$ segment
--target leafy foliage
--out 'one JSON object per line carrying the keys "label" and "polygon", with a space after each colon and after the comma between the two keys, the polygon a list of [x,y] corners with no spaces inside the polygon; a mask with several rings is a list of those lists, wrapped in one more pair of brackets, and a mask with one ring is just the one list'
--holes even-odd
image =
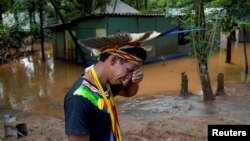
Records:
{"label": "leafy foliage", "polygon": [[16,49],[20,48],[22,43],[22,37],[23,37],[25,33],[24,32],[20,27],[18,24],[16,24],[10,27],[2,26],[1,25],[0,32],[0,39],[2,43],[1,47],[15,48]]}
{"label": "leafy foliage", "polygon": [[12,4],[12,1],[10,0],[1,0],[0,3],[0,4],[2,7],[1,6],[2,10],[1,12],[5,12],[9,11],[10,8]]}

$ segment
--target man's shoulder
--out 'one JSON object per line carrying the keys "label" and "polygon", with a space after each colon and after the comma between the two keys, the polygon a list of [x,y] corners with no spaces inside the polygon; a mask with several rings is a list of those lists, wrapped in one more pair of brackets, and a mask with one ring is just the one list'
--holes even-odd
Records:
{"label": "man's shoulder", "polygon": [[81,102],[82,100],[85,101],[91,102],[92,104],[97,105],[100,98],[99,92],[97,88],[89,81],[85,78],[81,77],[83,78],[79,78],[71,88],[66,95],[64,100],[65,102],[70,100],[76,101],[80,100]]}
{"label": "man's shoulder", "polygon": [[82,83],[79,86],[73,93],[74,96],[81,96],[85,98],[92,97],[93,97],[93,98],[98,100],[100,97],[98,89],[86,79],[83,79]]}

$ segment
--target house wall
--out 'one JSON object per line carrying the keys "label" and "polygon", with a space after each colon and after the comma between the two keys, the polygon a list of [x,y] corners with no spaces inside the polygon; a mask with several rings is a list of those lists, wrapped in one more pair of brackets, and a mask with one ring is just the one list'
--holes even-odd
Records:
{"label": "house wall", "polygon": [[[175,35],[171,35],[164,37],[163,37],[156,39],[156,48],[157,46],[156,52],[156,56],[164,56],[172,53],[176,53],[178,50],[178,34],[173,34]],[[173,25],[171,19],[169,18],[165,18],[157,17],[156,20],[156,31],[163,32],[168,30],[176,26],[177,25]]]}
{"label": "house wall", "polygon": [[[156,18],[150,17],[138,17],[137,20],[137,29],[138,33],[148,31],[155,31],[156,29]],[[152,50],[147,52],[147,58],[151,58],[156,56],[156,49],[158,49],[154,46],[156,46],[156,40],[150,40],[152,41],[148,41],[142,44],[142,46],[148,46],[152,47]]]}
{"label": "house wall", "polygon": [[[108,20],[108,26],[107,28],[108,34],[113,34],[119,32],[123,32],[137,33],[144,32],[152,30],[153,31],[163,32],[174,27],[174,26],[171,21],[172,19],[164,17],[140,17],[142,16],[134,17],[129,16],[127,17],[109,17]],[[158,39],[145,42],[142,46],[153,46],[152,50],[151,51],[147,53],[148,57],[148,58],[157,57],[174,53],[178,51],[178,35],[176,34]]]}
{"label": "house wall", "polygon": [[[83,39],[93,37],[97,37],[106,36],[107,31],[106,30],[107,18],[103,17],[98,17],[94,18],[95,17],[86,20],[83,20],[79,21],[76,25],[76,35],[77,39]],[[84,54],[85,58],[86,59],[88,64],[92,64],[94,60],[97,60],[97,57],[93,56],[92,56],[90,51],[83,47],[81,47],[81,48]],[[80,58],[80,53],[82,53],[82,52],[78,52],[78,63],[82,63],[81,56]]]}
{"label": "house wall", "polygon": [[[139,33],[148,31],[152,30],[153,32],[155,29],[155,18],[151,17],[134,17],[129,16],[131,17],[109,17],[108,24],[108,34],[114,34],[118,32],[124,32],[135,33]],[[147,52],[147,58],[155,57],[156,56],[155,52],[156,49],[153,47],[151,51]],[[154,40],[143,43],[142,46],[154,46],[155,46],[156,42],[155,40]]]}
{"label": "house wall", "polygon": [[[65,31],[65,50],[66,60],[73,62],[75,62],[77,58],[76,57],[76,47],[74,41],[70,35],[70,34],[66,29]],[[71,31],[72,33],[75,37],[75,32],[72,28]]]}
{"label": "house wall", "polygon": [[109,36],[110,34],[114,34],[120,32],[128,32],[130,33],[137,32],[137,21],[136,17],[120,17],[117,16],[113,17],[108,17],[108,21],[107,26]]}
{"label": "house wall", "polygon": [[64,38],[65,40],[64,35],[65,37],[64,32],[65,34],[64,30],[57,30],[53,32],[52,45],[53,43],[53,52],[54,58],[58,59],[62,59],[64,60],[66,59],[65,48],[65,42]]}
{"label": "house wall", "polygon": [[[77,39],[83,39],[93,37],[100,37],[112,34],[119,32],[123,32],[138,33],[153,30],[160,32],[163,32],[169,30],[176,25],[171,24],[172,22],[170,18],[163,17],[143,16],[124,16],[108,15],[106,16],[102,16],[92,17],[81,19],[68,26],[74,31]],[[148,57],[147,58],[151,58],[163,56],[173,53],[176,53],[178,50],[178,34],[172,35],[149,41],[142,44],[142,46],[153,46],[152,50],[147,53]],[[63,29],[54,31],[54,40],[55,38],[54,44],[55,54],[56,58],[66,59],[65,48],[65,34]],[[91,56],[91,52],[85,48],[81,46],[82,52],[77,51],[77,62],[82,64],[81,53],[83,52],[88,64],[94,63],[97,59],[97,57]]]}

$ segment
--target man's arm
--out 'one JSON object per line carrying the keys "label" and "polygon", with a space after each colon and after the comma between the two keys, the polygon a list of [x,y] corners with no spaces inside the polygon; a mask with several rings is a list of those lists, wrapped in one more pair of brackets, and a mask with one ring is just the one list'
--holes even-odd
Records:
{"label": "man's arm", "polygon": [[132,75],[131,79],[129,79],[123,82],[123,84],[124,86],[119,94],[120,95],[126,97],[130,97],[136,95],[137,91],[138,93],[139,88],[139,84],[143,79],[143,72],[141,68],[139,68],[135,70]]}
{"label": "man's arm", "polygon": [[68,141],[90,141],[89,135],[69,135],[68,137]]}

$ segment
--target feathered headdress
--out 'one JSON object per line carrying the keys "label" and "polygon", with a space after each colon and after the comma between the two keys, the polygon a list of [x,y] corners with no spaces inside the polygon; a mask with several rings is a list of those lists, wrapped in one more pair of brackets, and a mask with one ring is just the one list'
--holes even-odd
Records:
{"label": "feathered headdress", "polygon": [[[123,49],[138,47],[140,47],[141,43],[145,41],[151,40],[159,36],[161,34],[155,31],[148,31],[150,32],[138,33],[130,33],[124,32],[111,35],[104,37],[99,37],[84,39],[78,41],[78,43],[86,48],[91,51],[94,56],[98,56],[103,53],[107,52],[114,55],[118,56],[134,63],[139,64],[143,61],[139,58],[123,51]],[[143,48],[146,50],[151,50],[148,48]]]}
{"label": "feathered headdress", "polygon": [[98,56],[103,53],[107,52],[118,56],[134,63],[138,64],[143,63],[141,59],[137,57],[127,53],[122,50],[123,49],[129,48],[140,47],[144,48],[147,51],[149,51],[153,48],[150,46],[140,46],[142,42],[148,41],[153,39],[170,35],[188,32],[198,31],[205,30],[203,29],[199,29],[183,30],[179,31],[180,25],[179,25],[175,27],[170,29],[169,30],[162,33],[161,33],[154,31],[150,31],[142,33],[130,33],[124,32],[111,35],[104,37],[97,37],[79,40],[78,43],[86,48],[91,51],[91,52],[94,56]]}

